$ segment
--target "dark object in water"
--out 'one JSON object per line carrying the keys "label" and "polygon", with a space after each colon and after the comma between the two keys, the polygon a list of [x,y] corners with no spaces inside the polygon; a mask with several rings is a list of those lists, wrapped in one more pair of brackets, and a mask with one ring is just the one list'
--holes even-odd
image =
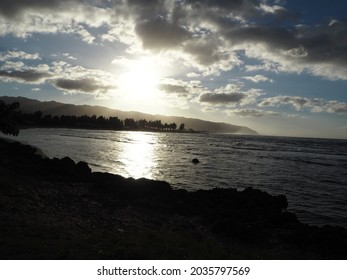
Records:
{"label": "dark object in water", "polygon": [[200,162],[197,158],[194,158],[192,161],[192,163],[197,164]]}

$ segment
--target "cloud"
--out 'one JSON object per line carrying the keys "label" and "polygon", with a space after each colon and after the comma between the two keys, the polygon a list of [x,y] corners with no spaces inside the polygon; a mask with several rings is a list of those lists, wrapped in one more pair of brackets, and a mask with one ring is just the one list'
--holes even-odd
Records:
{"label": "cloud", "polygon": [[173,23],[171,23],[160,17],[159,18],[138,23],[135,28],[136,34],[141,38],[144,49],[152,49],[157,50],[168,49],[176,47],[180,45],[190,37],[190,33],[184,28]]}
{"label": "cloud", "polygon": [[78,59],[68,53],[63,53],[62,55],[68,59],[72,60],[76,60]]}
{"label": "cloud", "polygon": [[223,104],[238,103],[240,102],[246,97],[245,94],[241,93],[218,93],[220,94],[212,93],[205,93],[207,94],[203,94],[200,98],[200,102],[204,103],[217,104]]}
{"label": "cloud", "polygon": [[243,109],[236,109],[228,110],[225,112],[229,115],[233,116],[250,117],[257,117],[255,118],[263,117],[279,116],[283,115],[277,112],[261,110],[257,109],[245,108],[241,108]]}
{"label": "cloud", "polygon": [[274,81],[271,79],[263,75],[257,75],[253,76],[247,76],[243,77],[244,79],[249,80],[255,83],[264,82],[269,82],[273,83]]}
{"label": "cloud", "polygon": [[[132,46],[135,44],[139,44],[141,48],[141,44],[138,43],[136,39],[136,34],[134,30],[135,22],[128,18],[124,19],[120,22],[115,22],[110,25],[110,29],[105,33],[100,35],[100,37],[103,42],[107,41],[112,42],[117,42],[122,43],[128,46]],[[130,51],[128,47],[128,52]]]}
{"label": "cloud", "polygon": [[0,13],[5,17],[11,18],[16,16],[21,13],[29,9],[51,9],[56,8],[63,4],[65,4],[69,2],[74,2],[71,0],[61,0],[63,1],[57,0],[46,1],[44,0],[29,0],[31,1],[23,0],[18,0],[14,1],[8,0],[4,0],[0,2]]}
{"label": "cloud", "polygon": [[266,98],[262,100],[259,104],[260,107],[270,106],[271,107],[277,107],[283,105],[290,105],[294,107],[296,111],[301,111],[307,108],[313,113],[319,113],[323,112],[330,113],[347,114],[347,103],[334,100],[328,100],[316,98],[308,98],[296,96],[276,96],[274,97]]}
{"label": "cloud", "polygon": [[32,53],[32,54],[21,51],[9,51],[5,52],[1,52],[0,55],[0,61],[13,60],[11,59],[29,60],[40,60],[42,59],[39,54],[40,53]]}
{"label": "cloud", "polygon": [[110,94],[112,90],[114,90],[116,86],[114,81],[115,77],[111,74],[105,71],[94,69],[85,68],[81,66],[75,66],[63,61],[54,61],[50,64],[27,65],[20,61],[6,61],[2,66],[0,72],[0,79],[6,82],[14,82],[30,84],[53,84],[58,89],[62,90],[66,93],[79,93],[92,94],[98,97],[104,97]]}
{"label": "cloud", "polygon": [[242,64],[242,61],[238,57],[235,52],[224,46],[224,42],[219,38],[212,36],[208,38],[196,38],[186,41],[182,49],[182,53],[183,53],[181,57],[185,60],[185,64],[195,68],[204,76],[211,75],[218,75],[222,72],[230,70],[237,66]]}
{"label": "cloud", "polygon": [[78,59],[69,53],[52,53],[50,56],[56,59],[56,58],[60,57],[65,58],[71,60],[76,60]]}
{"label": "cloud", "polygon": [[267,98],[262,101],[262,102],[258,105],[262,107],[265,106],[274,106],[284,104],[289,104],[293,106],[296,110],[301,110],[305,105],[309,103],[309,99],[297,96],[277,96],[275,97]]}
{"label": "cloud", "polygon": [[[200,13],[202,13],[205,17],[205,13],[209,12],[213,12],[217,14],[222,14],[223,16],[228,15],[233,15],[239,18],[251,18],[262,15],[269,14],[261,8],[258,0],[235,0],[231,1],[217,0],[206,0],[200,1],[192,0],[188,0],[184,3],[190,4],[190,8],[196,10]],[[271,16],[277,16],[278,12],[274,10]],[[270,9],[271,7],[270,5],[266,6]]]}
{"label": "cloud", "polygon": [[79,93],[90,94],[94,95],[99,98],[107,97],[108,95],[112,93],[116,86],[115,81],[114,83],[115,77],[110,73],[105,71],[94,69],[85,68],[81,66],[74,66],[66,62],[61,61],[57,61],[52,63],[50,70],[54,77],[50,81],[56,88],[62,90],[66,93],[73,94]]}
{"label": "cloud", "polygon": [[110,86],[104,85],[98,81],[92,78],[85,78],[77,80],[65,79],[58,79],[53,82],[54,86],[65,91],[69,93],[86,93],[101,96],[107,93],[111,88]]}
{"label": "cloud", "polygon": [[47,73],[40,72],[33,70],[29,70],[17,71],[19,70],[7,71],[1,70],[0,73],[0,79],[2,79],[6,82],[10,82],[13,81],[21,83],[40,84],[44,82],[50,75]]}
{"label": "cloud", "polygon": [[[227,84],[226,86],[214,89],[214,92],[209,92],[201,94],[200,97],[199,102],[206,103],[210,106],[220,106],[235,107],[236,105],[243,106],[255,103],[259,96],[263,95],[262,91],[258,89],[243,90],[243,84]],[[221,110],[225,110],[225,108],[220,108]]]}
{"label": "cloud", "polygon": [[185,81],[177,79],[169,78],[162,78],[158,87],[159,90],[162,94],[162,100],[167,106],[180,108],[181,109],[188,109],[191,103],[199,102],[198,101],[199,96],[208,90],[201,84],[201,81],[195,80],[191,80]]}
{"label": "cloud", "polygon": [[220,44],[221,42],[216,41],[211,39],[211,41],[205,38],[203,39],[199,39],[193,40],[187,43],[184,47],[184,51],[191,54],[194,58],[195,57],[198,62],[203,65],[210,65],[222,60],[226,60],[230,57],[229,56],[227,52],[219,49]]}
{"label": "cloud", "polygon": [[185,86],[172,84],[160,84],[159,87],[159,89],[167,93],[171,93],[186,94],[188,93],[188,89]]}
{"label": "cloud", "polygon": [[35,33],[51,34],[62,33],[74,35],[78,35],[84,42],[93,43],[95,38],[88,29],[99,27],[107,22],[111,23],[113,12],[111,8],[94,6],[88,1],[73,1],[67,0],[59,1],[55,0],[51,1],[42,1],[38,0],[32,1],[21,0],[17,1],[2,1],[0,4],[0,11],[4,16],[0,17],[0,35],[4,35],[11,34],[16,37],[25,38],[31,36]]}
{"label": "cloud", "polygon": [[345,69],[347,65],[347,44],[346,40],[341,40],[347,31],[347,22],[340,21],[330,26],[325,23],[313,26],[306,26],[298,25],[290,27],[272,26],[262,26],[254,24],[250,26],[239,26],[224,32],[226,39],[232,44],[235,49],[240,49],[245,50],[246,56],[263,62],[263,67],[256,70],[269,70],[279,72],[301,72],[305,71],[316,76],[320,76],[332,79],[347,79],[347,73]]}
{"label": "cloud", "polygon": [[283,53],[285,56],[289,56],[293,58],[303,58],[308,56],[308,50],[303,47],[304,46],[301,46],[294,48],[283,51]]}
{"label": "cloud", "polygon": [[6,61],[2,64],[1,69],[4,70],[19,70],[23,69],[24,66],[25,68],[25,64],[21,61]]}

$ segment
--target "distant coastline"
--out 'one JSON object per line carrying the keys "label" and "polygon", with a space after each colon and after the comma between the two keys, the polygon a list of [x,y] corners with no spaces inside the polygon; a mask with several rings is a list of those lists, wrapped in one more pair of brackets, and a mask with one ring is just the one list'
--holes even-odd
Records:
{"label": "distant coastline", "polygon": [[178,128],[176,123],[167,123],[163,124],[161,120],[149,121],[142,119],[137,121],[133,119],[129,118],[122,120],[117,117],[111,117],[107,118],[103,116],[89,116],[85,115],[81,116],[70,115],[68,116],[64,115],[60,116],[43,115],[41,111],[39,111],[32,113],[23,113],[19,110],[15,116],[20,129],[39,128],[65,128],[78,129],[101,130],[128,131],[156,132],[193,133],[198,133],[204,131],[196,131],[192,129],[185,129],[185,124],[181,123]]}
{"label": "distant coastline", "polygon": [[163,125],[172,123],[176,123],[178,129],[182,122],[185,126],[184,129],[189,131],[191,130],[200,132],[217,133],[229,133],[238,134],[257,135],[256,131],[247,127],[224,123],[214,122],[191,118],[173,116],[155,115],[147,114],[139,112],[129,112],[98,106],[80,105],[66,104],[53,101],[47,102],[42,102],[37,100],[21,97],[15,97],[1,96],[0,99],[7,103],[20,102],[20,111],[25,114],[32,114],[39,113],[37,114],[56,116],[60,118],[62,116],[87,116],[91,117],[95,115],[98,119],[101,115],[105,118],[116,117],[123,120],[128,119],[133,119],[134,121],[147,120],[148,122],[152,121],[160,120]]}
{"label": "distant coastline", "polygon": [[29,129],[41,129],[39,128],[46,129],[56,129],[54,128],[61,129],[79,129],[92,130],[119,131],[140,132],[161,133],[180,133],[191,134],[189,133],[197,134],[204,133],[202,134],[207,134],[210,132],[204,131],[196,131],[191,129],[187,130],[165,130],[145,129],[126,129],[128,128],[121,129],[105,128],[93,127],[73,126],[49,126],[25,125],[21,125],[18,127],[22,130]]}

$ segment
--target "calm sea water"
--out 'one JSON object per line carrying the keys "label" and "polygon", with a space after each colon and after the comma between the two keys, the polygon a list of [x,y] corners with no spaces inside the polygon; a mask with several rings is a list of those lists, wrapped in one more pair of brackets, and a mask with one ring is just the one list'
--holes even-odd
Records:
{"label": "calm sea water", "polygon": [[[347,226],[347,140],[316,139],[277,137],[206,134],[159,133],[61,129],[30,129],[22,131],[17,139],[40,148],[48,157],[60,157],[69,156],[76,161],[87,161],[93,171],[101,171],[114,173],[129,177],[139,178],[143,177],[167,181],[175,188],[183,188],[188,190],[207,189],[218,187],[243,189],[247,187],[259,188],[273,194],[285,194],[289,202],[289,209],[297,214],[300,220],[309,224],[320,225],[326,224]],[[200,163],[195,165],[190,162],[194,158],[198,158]]]}

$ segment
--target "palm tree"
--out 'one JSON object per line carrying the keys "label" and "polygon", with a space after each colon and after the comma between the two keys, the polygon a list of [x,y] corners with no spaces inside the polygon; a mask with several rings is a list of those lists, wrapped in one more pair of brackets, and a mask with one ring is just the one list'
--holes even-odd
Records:
{"label": "palm tree", "polygon": [[17,102],[10,104],[6,104],[2,101],[0,99],[0,129],[4,134],[9,135],[17,136],[19,133],[18,123],[15,117],[16,111],[19,107],[20,106],[18,102]]}

